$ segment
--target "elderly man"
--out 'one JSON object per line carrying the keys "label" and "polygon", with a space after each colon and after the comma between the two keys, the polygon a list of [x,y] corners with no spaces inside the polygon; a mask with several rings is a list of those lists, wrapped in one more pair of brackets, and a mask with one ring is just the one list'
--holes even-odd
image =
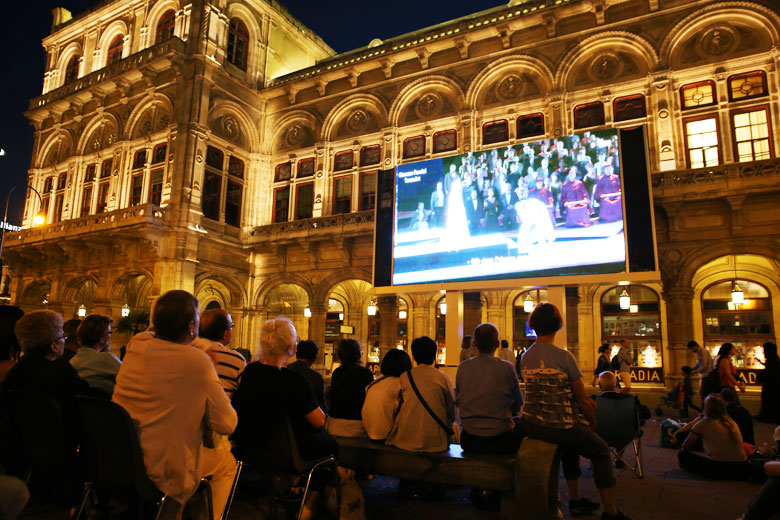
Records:
{"label": "elderly man", "polygon": [[517,451],[522,437],[519,427],[515,427],[512,417],[518,412],[523,402],[514,364],[493,355],[499,345],[499,331],[492,323],[483,323],[476,327],[473,334],[473,342],[478,350],[478,355],[460,363],[456,377],[456,403],[460,412],[462,424],[461,443],[464,450],[478,453],[511,454]]}
{"label": "elderly man", "polygon": [[230,399],[238,386],[239,377],[246,365],[246,360],[241,354],[226,346],[232,341],[232,332],[235,325],[230,314],[221,309],[213,309],[204,312],[201,317],[198,339],[197,337],[192,344],[207,353],[213,360],[220,382]]}
{"label": "elderly man", "polygon": [[224,436],[233,433],[237,423],[237,416],[220,384],[210,358],[203,352],[191,345],[199,329],[199,304],[197,299],[187,291],[175,290],[159,296],[151,312],[155,336],[148,332],[138,334],[130,341],[113,395],[113,401],[125,408],[137,425],[147,473],[158,488],[180,503],[184,503],[194,494],[202,477],[211,476],[214,518],[219,518],[227,501],[235,473],[235,460],[228,450],[204,448],[205,428]]}
{"label": "elderly man", "polygon": [[[709,351],[701,346],[696,341],[690,340],[687,345],[688,350],[696,354],[697,358],[697,363],[691,368],[691,374],[697,373],[704,377],[713,369],[713,362],[712,357]],[[703,402],[705,396],[706,386],[702,385],[699,392]]]}

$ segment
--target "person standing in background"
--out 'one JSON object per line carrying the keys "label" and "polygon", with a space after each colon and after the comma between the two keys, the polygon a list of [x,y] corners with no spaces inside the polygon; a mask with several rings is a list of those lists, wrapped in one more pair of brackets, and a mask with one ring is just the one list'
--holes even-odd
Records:
{"label": "person standing in background", "polygon": [[514,366],[516,363],[516,357],[513,351],[509,348],[509,344],[507,340],[501,340],[501,347],[497,354],[498,358],[508,361]]}
{"label": "person standing in background", "polygon": [[594,387],[596,387],[599,379],[599,375],[604,372],[611,370],[610,361],[608,357],[608,353],[610,349],[609,343],[605,343],[598,348],[598,353],[599,355],[591,384]]}
{"label": "person standing in background", "polygon": [[765,342],[763,346],[765,360],[764,364],[765,368],[760,372],[758,377],[759,381],[762,385],[761,398],[761,407],[756,419],[763,422],[780,423],[780,360],[777,353],[777,345],[772,342]]}
{"label": "person standing in background", "polygon": [[[713,368],[713,361],[710,352],[693,340],[688,342],[687,347],[690,351],[696,354],[697,358],[697,364],[692,367],[691,374],[699,373],[704,378]],[[700,395],[703,403],[705,396],[704,392],[706,389],[703,385],[700,389]]]}
{"label": "person standing in background", "polygon": [[624,387],[620,390],[624,393],[630,393],[631,383],[631,369],[634,362],[630,355],[628,350],[629,344],[627,338],[622,338],[620,342],[620,348],[617,354],[619,363],[620,382],[621,381]]}

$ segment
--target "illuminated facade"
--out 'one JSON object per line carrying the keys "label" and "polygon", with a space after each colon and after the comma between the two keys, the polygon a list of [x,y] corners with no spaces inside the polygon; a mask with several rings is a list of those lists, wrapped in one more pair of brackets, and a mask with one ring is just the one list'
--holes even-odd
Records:
{"label": "illuminated facade", "polygon": [[[7,233],[4,259],[10,264],[12,301],[28,310],[45,305],[71,315],[79,305],[118,317],[122,306],[147,307],[152,296],[176,287],[193,291],[204,305],[228,308],[237,324],[236,344],[253,349],[262,320],[277,313],[291,316],[301,335],[326,344],[351,329],[375,361],[373,345],[389,349],[423,333],[443,342],[446,331],[439,292],[375,296],[371,284],[376,172],[400,163],[503,146],[608,127],[647,126],[661,282],[627,286],[596,284],[556,289],[565,301],[568,345],[585,371],[595,366],[596,348],[603,341],[627,335],[640,367],[635,374],[641,386],[670,384],[691,359],[684,346],[692,338],[711,347],[729,339],[739,346],[738,367],[760,369],[760,342],[774,340],[780,323],[780,189],[778,74],[780,59],[780,8],[773,2],[622,0],[513,1],[507,5],[338,55],[275,2],[157,0],[149,10],[141,0],[113,0],[71,20],[60,10],[52,34],[43,41],[49,55],[43,95],[32,100],[27,115],[36,128],[29,183],[41,192],[48,225],[30,228],[39,200],[28,197],[22,232]],[[546,300],[549,288],[521,288],[463,294],[464,330],[491,320],[516,347],[526,346],[524,300]],[[740,306],[728,305],[735,279],[748,300]],[[441,357],[446,365],[458,364],[452,348]],[[624,289],[635,307],[618,305]]]}

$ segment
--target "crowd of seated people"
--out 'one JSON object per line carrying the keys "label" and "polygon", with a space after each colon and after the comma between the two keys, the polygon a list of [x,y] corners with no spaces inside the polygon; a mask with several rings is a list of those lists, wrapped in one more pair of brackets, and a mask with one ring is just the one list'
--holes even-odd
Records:
{"label": "crowd of seated people", "polygon": [[459,189],[465,209],[470,235],[515,230],[520,226],[517,203],[531,199],[540,201],[547,210],[552,226],[563,224],[568,227],[586,227],[592,224],[591,217],[597,216],[600,222],[614,222],[622,219],[622,203],[617,142],[616,137],[601,138],[589,131],[567,138],[524,143],[521,150],[513,146],[503,148],[503,158],[496,149],[475,154],[471,152],[461,157],[459,165],[455,163],[449,165],[449,170],[431,195],[429,208],[418,206],[415,230],[429,227],[445,227],[445,215],[456,201],[451,200],[451,191]]}

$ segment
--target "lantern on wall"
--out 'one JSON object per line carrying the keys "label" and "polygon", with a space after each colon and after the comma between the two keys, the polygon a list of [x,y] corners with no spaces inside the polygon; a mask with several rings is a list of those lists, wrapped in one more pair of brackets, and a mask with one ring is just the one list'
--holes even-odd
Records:
{"label": "lantern on wall", "polygon": [[313,315],[312,314],[310,307],[307,305],[304,309],[304,317],[309,318]]}
{"label": "lantern on wall", "polygon": [[630,297],[625,288],[623,290],[620,296],[619,295],[619,300],[620,308],[624,310],[629,310],[631,305],[631,302]]}
{"label": "lantern on wall", "polygon": [[532,298],[530,293],[529,292],[523,302],[523,308],[524,312],[528,313],[532,312],[535,306],[535,304]]}

